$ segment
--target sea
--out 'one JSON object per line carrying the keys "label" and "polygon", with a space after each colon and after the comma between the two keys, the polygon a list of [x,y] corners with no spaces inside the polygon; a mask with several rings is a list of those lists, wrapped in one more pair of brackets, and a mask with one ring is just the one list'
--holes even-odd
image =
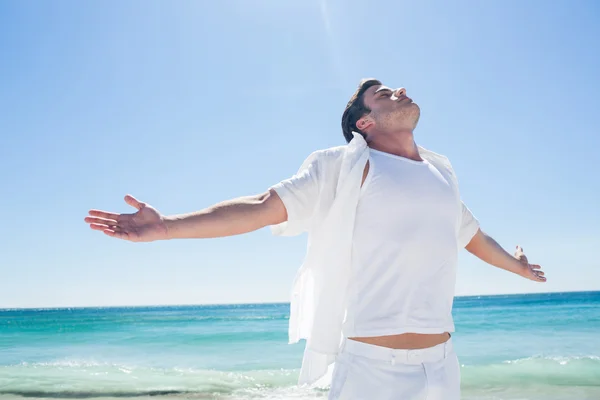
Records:
{"label": "sea", "polygon": [[[173,399],[327,399],[327,388],[310,389],[296,385],[305,343],[287,344],[289,303],[273,304],[205,305],[39,309],[0,309],[0,399]],[[453,312],[456,328],[453,338],[461,366],[462,384],[462,399],[600,400],[600,292],[557,293],[456,297]]]}

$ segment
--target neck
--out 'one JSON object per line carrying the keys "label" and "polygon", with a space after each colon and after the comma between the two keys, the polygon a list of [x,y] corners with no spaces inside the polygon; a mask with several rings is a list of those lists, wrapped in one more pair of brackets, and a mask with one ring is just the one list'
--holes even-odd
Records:
{"label": "neck", "polygon": [[414,140],[413,131],[399,131],[388,134],[378,133],[373,139],[369,139],[369,135],[367,135],[367,143],[370,148],[416,161],[423,161],[419,154],[418,148]]}

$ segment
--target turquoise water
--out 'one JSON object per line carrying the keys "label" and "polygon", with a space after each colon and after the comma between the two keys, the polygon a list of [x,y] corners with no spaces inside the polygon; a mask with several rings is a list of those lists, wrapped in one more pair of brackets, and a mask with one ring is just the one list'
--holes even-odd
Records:
{"label": "turquoise water", "polygon": [[[325,399],[326,390],[295,388],[304,344],[287,345],[288,304],[249,304],[241,305],[0,310],[0,399],[33,398],[104,398],[283,399]],[[600,292],[565,293],[468,297],[456,297],[454,311],[457,332],[453,336],[461,364],[463,399],[581,399],[600,400]]]}

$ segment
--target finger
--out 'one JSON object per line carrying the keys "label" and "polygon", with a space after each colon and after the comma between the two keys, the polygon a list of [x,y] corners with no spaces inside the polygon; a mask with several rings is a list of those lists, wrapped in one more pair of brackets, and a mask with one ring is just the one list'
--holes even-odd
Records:
{"label": "finger", "polygon": [[129,205],[139,210],[145,206],[145,203],[139,201],[132,196],[130,195],[126,195],[125,198],[125,202]]}
{"label": "finger", "polygon": [[119,223],[115,220],[102,218],[96,217],[87,217],[84,219],[86,223],[95,224],[105,225],[109,226],[114,225],[115,227]]}
{"label": "finger", "polygon": [[534,271],[534,275],[535,274],[538,276],[543,276],[546,274],[542,271]]}
{"label": "finger", "polygon": [[530,267],[535,270],[543,268],[539,265],[529,264]]}
{"label": "finger", "polygon": [[518,258],[523,255],[525,254],[521,251],[519,246],[517,246],[516,251],[515,249],[514,255],[517,259]]}
{"label": "finger", "polygon": [[118,220],[120,216],[120,214],[112,213],[104,211],[94,209],[89,211],[89,215],[92,216],[97,217],[114,220]]}
{"label": "finger", "polygon": [[128,233],[122,231],[110,229],[105,229],[103,232],[107,235],[111,237],[112,237],[125,240],[129,240],[129,236]]}
{"label": "finger", "polygon": [[543,273],[539,273],[542,271],[534,271],[533,270],[532,275],[534,279],[534,280],[541,281],[545,281],[546,279],[546,278]]}
{"label": "finger", "polygon": [[97,224],[93,223],[95,224],[90,224],[90,228],[94,230],[98,230],[102,231],[106,229],[116,229],[116,226],[112,226],[101,224]]}

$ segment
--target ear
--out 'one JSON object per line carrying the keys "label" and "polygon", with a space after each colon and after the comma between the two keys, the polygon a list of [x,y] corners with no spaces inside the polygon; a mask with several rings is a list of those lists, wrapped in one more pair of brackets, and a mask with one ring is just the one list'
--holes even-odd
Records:
{"label": "ear", "polygon": [[374,120],[369,116],[365,115],[356,122],[356,125],[359,130],[363,132],[375,124]]}

